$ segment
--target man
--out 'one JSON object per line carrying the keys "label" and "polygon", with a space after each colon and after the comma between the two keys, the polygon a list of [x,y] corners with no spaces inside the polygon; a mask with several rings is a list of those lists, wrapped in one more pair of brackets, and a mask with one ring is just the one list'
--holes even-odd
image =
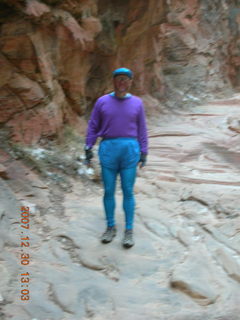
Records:
{"label": "man", "polygon": [[133,227],[135,200],[134,199],[133,189],[135,181],[138,163],[142,168],[146,163],[148,148],[147,132],[145,115],[142,100],[138,97],[128,93],[133,81],[133,74],[131,70],[126,68],[118,68],[113,73],[113,78],[114,92],[105,95],[99,98],[96,102],[89,121],[87,132],[85,150],[87,163],[90,163],[93,156],[92,148],[98,137],[102,137],[98,152],[102,171],[102,178],[104,186],[104,196],[103,200],[107,224],[107,229],[103,234],[101,239],[102,243],[108,243],[112,241],[116,234],[116,229],[114,216],[115,204],[115,191],[117,175],[120,174],[121,180],[121,186],[123,194],[123,207],[125,214],[125,222],[126,226],[122,243],[125,248],[129,248],[134,245],[133,234]]}

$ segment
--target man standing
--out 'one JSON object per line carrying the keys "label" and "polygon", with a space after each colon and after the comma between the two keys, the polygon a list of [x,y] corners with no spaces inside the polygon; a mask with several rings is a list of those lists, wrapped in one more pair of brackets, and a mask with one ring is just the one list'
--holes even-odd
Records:
{"label": "man standing", "polygon": [[148,141],[145,114],[142,100],[138,97],[128,93],[133,81],[133,74],[131,70],[126,68],[118,68],[113,73],[113,78],[114,92],[105,95],[99,98],[96,102],[89,121],[87,132],[85,149],[86,159],[89,164],[93,156],[92,148],[98,137],[102,137],[99,148],[99,156],[102,173],[102,178],[104,186],[104,195],[103,200],[107,224],[107,229],[103,234],[101,239],[102,243],[108,243],[112,241],[116,234],[116,230],[114,214],[115,206],[115,192],[117,175],[120,174],[123,197],[123,207],[125,214],[125,230],[122,244],[125,248],[129,248],[134,245],[133,234],[133,229],[134,211],[135,203],[133,190],[135,181],[138,162],[142,168],[146,163],[148,148]]}

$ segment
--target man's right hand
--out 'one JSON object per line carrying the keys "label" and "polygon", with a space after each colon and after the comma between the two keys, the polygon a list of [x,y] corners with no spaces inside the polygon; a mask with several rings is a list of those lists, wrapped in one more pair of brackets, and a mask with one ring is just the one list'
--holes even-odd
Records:
{"label": "man's right hand", "polygon": [[93,159],[93,152],[91,148],[85,146],[85,162],[88,166],[91,162],[92,157]]}

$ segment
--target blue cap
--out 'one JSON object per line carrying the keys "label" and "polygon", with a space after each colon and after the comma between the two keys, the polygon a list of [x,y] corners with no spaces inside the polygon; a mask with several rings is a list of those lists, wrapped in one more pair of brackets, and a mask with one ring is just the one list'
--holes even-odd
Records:
{"label": "blue cap", "polygon": [[119,75],[125,75],[132,79],[133,77],[133,73],[130,69],[126,68],[122,67],[124,68],[119,68],[113,71],[112,76],[113,74],[113,78]]}

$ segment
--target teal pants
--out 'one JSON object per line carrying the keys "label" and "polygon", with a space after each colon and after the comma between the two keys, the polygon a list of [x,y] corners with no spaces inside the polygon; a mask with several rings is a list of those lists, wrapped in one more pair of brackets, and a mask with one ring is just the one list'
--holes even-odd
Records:
{"label": "teal pants", "polygon": [[120,175],[121,181],[121,186],[123,194],[123,208],[125,215],[125,221],[126,229],[133,229],[135,203],[134,194],[134,185],[136,177],[137,167],[140,156],[140,150],[138,140],[131,138],[117,138],[115,139],[108,139],[101,142],[99,150],[99,155],[102,171],[102,178],[104,186],[104,195],[103,200],[107,225],[110,227],[115,225],[115,195],[117,176]]}

